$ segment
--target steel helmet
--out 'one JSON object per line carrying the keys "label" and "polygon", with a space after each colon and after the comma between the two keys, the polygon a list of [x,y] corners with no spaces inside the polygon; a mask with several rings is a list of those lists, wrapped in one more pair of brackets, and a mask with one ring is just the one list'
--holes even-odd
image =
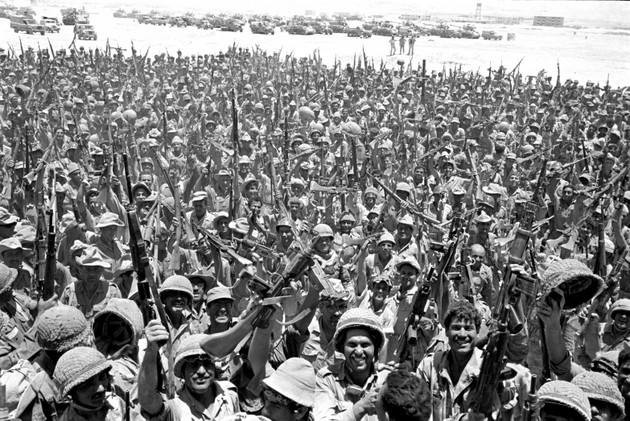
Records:
{"label": "steel helmet", "polygon": [[117,120],[122,119],[123,116],[121,112],[117,111],[115,111],[111,113],[110,117],[112,121],[116,121]]}
{"label": "steel helmet", "polygon": [[342,352],[343,343],[345,340],[345,332],[350,329],[355,328],[361,328],[365,329],[371,333],[375,348],[375,357],[377,356],[386,339],[379,317],[372,311],[368,309],[354,308],[345,312],[340,318],[333,338],[333,342],[337,351]]}
{"label": "steel helmet", "polygon": [[311,135],[316,132],[318,132],[321,134],[325,133],[324,132],[324,128],[322,124],[318,123],[313,123],[315,124],[311,124],[310,131],[310,135]]}
{"label": "steel helmet", "polygon": [[360,126],[357,123],[353,122],[347,122],[342,124],[342,130],[346,133],[351,135],[356,136],[360,135],[362,131]]}
{"label": "steel helmet", "polygon": [[133,123],[137,119],[137,115],[135,111],[131,109],[126,109],[122,114],[122,115],[128,122]]}
{"label": "steel helmet", "polygon": [[509,129],[509,123],[505,122],[501,122],[498,126],[498,130],[502,132],[507,132]]}
{"label": "steel helmet", "polygon": [[313,229],[313,235],[315,236],[324,237],[328,237],[332,238],[334,237],[334,233],[332,229],[329,225],[325,224],[317,224]]}
{"label": "steel helmet", "polygon": [[300,119],[314,119],[315,115],[313,111],[308,107],[304,106],[303,106],[299,108],[299,115]]}

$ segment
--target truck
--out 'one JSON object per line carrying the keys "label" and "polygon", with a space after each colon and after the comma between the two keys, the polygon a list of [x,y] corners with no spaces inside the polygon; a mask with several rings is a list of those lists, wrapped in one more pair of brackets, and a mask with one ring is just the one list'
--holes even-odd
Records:
{"label": "truck", "polygon": [[502,40],[503,36],[501,35],[496,34],[496,32],[494,31],[482,31],[481,37],[485,40]]}
{"label": "truck", "polygon": [[15,16],[10,16],[10,28],[13,29],[16,33],[21,32],[25,32],[28,34],[39,33],[45,36],[46,30],[45,26],[37,23],[34,19],[21,15]]}
{"label": "truck", "polygon": [[44,26],[47,32],[55,33],[59,33],[60,31],[59,21],[54,17],[49,17],[43,16],[40,21],[40,24]]}
{"label": "truck", "polygon": [[97,35],[95,31],[93,26],[88,24],[76,24],[74,28],[74,32],[79,40],[97,40]]}

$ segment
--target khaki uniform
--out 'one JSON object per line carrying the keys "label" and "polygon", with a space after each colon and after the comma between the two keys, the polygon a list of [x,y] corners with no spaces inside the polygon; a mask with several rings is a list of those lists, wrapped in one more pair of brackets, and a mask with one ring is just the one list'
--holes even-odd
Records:
{"label": "khaki uniform", "polygon": [[229,415],[235,414],[240,411],[239,405],[239,401],[235,386],[232,383],[224,381],[216,381],[214,385],[217,394],[211,409],[206,408],[203,404],[193,397],[186,387],[180,392],[178,396],[165,402],[164,403],[162,412],[156,416],[150,417],[144,414],[147,420],[180,421],[209,421],[220,420]]}
{"label": "khaki uniform", "polygon": [[[315,420],[322,421],[355,421],[352,406],[361,398],[362,394],[379,387],[384,383],[389,371],[383,371],[375,373],[369,378],[364,387],[360,387],[353,384],[351,379],[347,376],[344,363],[331,365],[319,371],[316,378],[315,405],[313,413]],[[375,414],[364,416],[360,421],[377,421],[379,417]]]}

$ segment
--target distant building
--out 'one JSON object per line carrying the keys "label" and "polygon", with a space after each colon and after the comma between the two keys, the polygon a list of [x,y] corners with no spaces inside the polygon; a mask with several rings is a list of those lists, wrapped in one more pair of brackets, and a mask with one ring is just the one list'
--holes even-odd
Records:
{"label": "distant building", "polygon": [[404,21],[418,21],[431,20],[431,16],[429,15],[408,14],[404,14],[399,16],[399,18]]}
{"label": "distant building", "polygon": [[524,18],[520,17],[494,17],[494,22],[498,24],[513,25],[519,25],[523,22]]}
{"label": "distant building", "polygon": [[533,26],[547,26],[562,27],[564,23],[564,17],[542,16],[534,16]]}

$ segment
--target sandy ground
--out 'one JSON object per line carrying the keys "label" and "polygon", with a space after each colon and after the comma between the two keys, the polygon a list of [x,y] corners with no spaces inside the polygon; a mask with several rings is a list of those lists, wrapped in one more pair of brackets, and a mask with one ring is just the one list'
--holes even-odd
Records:
{"label": "sandy ground", "polygon": [[[387,37],[374,36],[368,39],[351,38],[343,34],[304,36],[290,35],[277,29],[275,35],[253,35],[246,26],[243,32],[235,33],[200,29],[142,25],[133,20],[112,18],[113,9],[89,10],[98,36],[98,41],[76,41],[76,45],[88,48],[104,48],[108,39],[111,46],[130,49],[132,39],[136,49],[143,53],[149,48],[151,55],[167,51],[173,55],[179,50],[186,54],[215,54],[235,43],[239,46],[253,48],[257,46],[270,52],[292,53],[297,56],[305,56],[318,50],[324,62],[331,65],[337,57],[344,64],[353,62],[353,56],[362,57],[363,51],[379,66],[382,59],[388,66],[395,66],[398,59],[411,60],[414,67],[423,59],[427,60],[427,70],[441,70],[446,63],[447,67],[462,64],[462,69],[486,73],[489,66],[496,68],[500,63],[510,70],[523,58],[520,69],[524,75],[533,75],[544,68],[555,80],[557,73],[556,61],[559,61],[562,81],[568,78],[576,79],[583,83],[589,80],[604,85],[609,76],[611,86],[630,86],[630,31],[601,29],[546,28],[521,25],[477,25],[478,31],[493,30],[504,36],[503,41],[494,41],[421,37],[417,40],[413,57],[406,55],[389,56],[389,41]],[[21,40],[24,47],[47,48],[49,39],[54,49],[68,48],[73,38],[72,26],[63,26],[59,34],[36,35],[16,34],[9,28],[9,20],[1,19],[0,24],[0,40],[4,40],[3,48],[8,49],[7,44],[19,52]],[[59,9],[34,8],[39,16],[52,14],[60,17]],[[508,32],[515,34],[515,41],[506,41]]]}

